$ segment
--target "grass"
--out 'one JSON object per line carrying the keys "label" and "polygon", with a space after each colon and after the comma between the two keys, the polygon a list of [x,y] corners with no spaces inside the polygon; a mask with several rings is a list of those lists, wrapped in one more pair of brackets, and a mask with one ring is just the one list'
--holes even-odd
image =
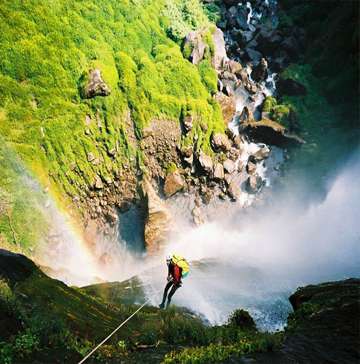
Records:
{"label": "grass", "polygon": [[[50,186],[55,199],[65,207],[75,197],[86,197],[98,174],[105,183],[117,176],[125,163],[137,169],[136,163],[141,161],[139,151],[130,144],[124,116],[130,111],[137,137],[141,138],[143,129],[154,119],[180,121],[183,110],[188,110],[196,116],[197,126],[183,143],[193,143],[197,137],[197,148],[210,149],[209,139],[212,130],[224,128],[219,106],[210,97],[216,90],[216,74],[207,59],[197,67],[191,64],[182,54],[181,41],[188,31],[210,26],[210,22],[198,0],[172,1],[127,0],[123,1],[111,0],[101,3],[91,0],[69,4],[64,0],[52,0],[51,5],[32,0],[27,2],[4,0],[0,6],[2,29],[0,37],[0,134],[9,153],[17,154],[19,158],[43,186]],[[104,80],[111,90],[110,96],[82,99],[85,76],[93,68],[100,68]],[[12,162],[6,157],[1,160],[2,168],[11,174]],[[2,232],[3,240],[11,242],[12,236],[6,227]],[[19,219],[14,216],[15,225],[27,217],[27,213],[19,211]],[[93,164],[88,161],[89,152],[101,163]],[[108,152],[115,148],[117,152],[115,156]]]}
{"label": "grass", "polygon": [[[82,289],[67,286],[62,282],[50,278],[44,274],[34,265],[28,274],[16,280],[0,280],[0,319],[5,329],[0,332],[0,361],[9,364],[20,362],[32,362],[53,363],[56,356],[63,362],[76,362],[139,307],[128,302],[127,292],[120,287],[128,284],[109,284],[95,285]],[[137,362],[140,357],[144,362],[159,363],[163,357],[166,363],[175,363],[179,362],[200,363],[211,362],[212,358],[221,358],[248,352],[272,350],[280,339],[279,335],[258,333],[255,327],[238,324],[249,315],[241,310],[234,314],[227,325],[212,327],[206,325],[197,317],[185,309],[173,307],[165,311],[151,306],[146,306],[135,316],[104,345],[94,357],[93,363],[113,361]],[[203,361],[180,361],[189,358],[201,357]],[[18,277],[21,271],[10,271]],[[14,265],[14,269],[21,269],[22,265]],[[12,277],[9,272],[5,271],[5,276]],[[143,347],[150,347],[144,351]]]}

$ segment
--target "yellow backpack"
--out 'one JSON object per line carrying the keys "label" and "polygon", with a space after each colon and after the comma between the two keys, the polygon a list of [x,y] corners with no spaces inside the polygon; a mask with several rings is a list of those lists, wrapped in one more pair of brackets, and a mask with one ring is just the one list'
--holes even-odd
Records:
{"label": "yellow backpack", "polygon": [[182,268],[182,277],[184,278],[189,274],[189,270],[190,270],[189,264],[182,256],[175,254],[173,254],[172,257],[172,262]]}

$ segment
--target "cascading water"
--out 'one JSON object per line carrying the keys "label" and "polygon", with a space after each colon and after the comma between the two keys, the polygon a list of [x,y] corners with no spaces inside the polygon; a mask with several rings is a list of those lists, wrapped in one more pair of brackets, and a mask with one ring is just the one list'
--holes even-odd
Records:
{"label": "cascading water", "polygon": [[[174,297],[174,304],[185,306],[200,313],[212,323],[222,323],[231,311],[240,307],[247,309],[254,317],[260,329],[275,330],[283,326],[290,308],[287,298],[296,287],[307,284],[359,275],[360,257],[360,228],[358,222],[360,211],[360,192],[356,182],[360,175],[360,154],[358,153],[335,180],[323,202],[312,206],[304,207],[301,201],[293,202],[289,205],[279,196],[274,197],[268,206],[247,210],[239,209],[230,217],[222,218],[197,228],[187,228],[183,225],[183,231],[172,237],[165,253],[177,252],[187,257],[192,263],[191,274],[184,281],[184,285]],[[149,275],[145,272],[141,277],[154,304],[158,303],[161,294],[153,294],[157,290],[161,290],[165,282],[166,270],[165,263],[156,269]]]}

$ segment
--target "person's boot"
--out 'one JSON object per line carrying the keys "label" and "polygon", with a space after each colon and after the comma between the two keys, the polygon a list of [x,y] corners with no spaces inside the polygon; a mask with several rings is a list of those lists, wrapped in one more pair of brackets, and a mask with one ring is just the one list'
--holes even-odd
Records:
{"label": "person's boot", "polygon": [[165,306],[163,301],[159,306],[160,309],[164,309]]}

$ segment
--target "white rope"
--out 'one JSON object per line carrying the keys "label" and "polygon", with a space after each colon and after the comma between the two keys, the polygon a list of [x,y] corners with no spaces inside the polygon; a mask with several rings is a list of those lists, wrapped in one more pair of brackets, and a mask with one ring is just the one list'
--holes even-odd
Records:
{"label": "white rope", "polygon": [[123,326],[133,317],[152,299],[149,299],[143,303],[137,310],[124,321],[111,333],[101,342],[91,351],[77,364],[81,364],[83,363],[100,347],[112,336]]}

